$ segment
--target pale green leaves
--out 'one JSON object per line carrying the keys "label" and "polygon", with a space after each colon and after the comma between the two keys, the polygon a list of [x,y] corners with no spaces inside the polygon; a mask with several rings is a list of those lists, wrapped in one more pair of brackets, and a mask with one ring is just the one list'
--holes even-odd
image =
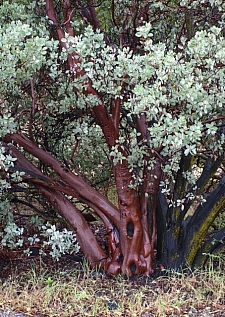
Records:
{"label": "pale green leaves", "polygon": [[25,174],[22,172],[16,171],[12,173],[9,172],[10,168],[13,168],[14,166],[14,162],[17,160],[9,154],[7,154],[5,149],[2,145],[0,148],[0,176],[2,172],[4,176],[5,177],[2,176],[0,180],[0,194],[11,187],[11,181],[16,182],[21,182],[22,180],[22,176]]}
{"label": "pale green leaves", "polygon": [[146,23],[142,26],[141,26],[137,29],[136,36],[144,39],[148,39],[152,37],[154,35],[150,32],[152,31],[152,27],[151,23]]}
{"label": "pale green leaves", "polygon": [[[221,29],[214,26],[213,26],[208,33],[206,30],[199,32],[197,32],[195,36],[189,41],[187,49],[187,55],[194,59],[195,62],[203,64],[208,62],[207,59],[212,60],[210,63],[214,60],[214,62],[220,62],[224,61],[225,44],[225,40],[221,33]],[[205,59],[207,60],[203,60],[203,58]],[[222,60],[219,59],[222,58]]]}
{"label": "pale green leaves", "polygon": [[[185,6],[189,8],[198,8],[196,7],[201,6],[205,4],[205,0],[181,0],[180,3],[181,6]],[[213,7],[217,7],[219,9],[217,10],[222,10],[222,5],[223,7],[224,1],[222,0],[209,0],[210,5]]]}
{"label": "pale green leaves", "polygon": [[21,228],[16,225],[17,224],[13,222],[9,222],[5,227],[2,233],[0,233],[0,238],[2,235],[1,244],[4,246],[6,246],[12,249],[15,248],[21,247],[22,246],[24,241],[22,235],[24,231],[24,228]]}
{"label": "pale green leaves", "polygon": [[0,27],[0,40],[1,44],[0,57],[0,80],[2,84],[2,89],[8,87],[12,87],[18,84],[21,84],[22,81],[29,80],[35,72],[39,70],[44,63],[45,65],[47,50],[54,46],[53,42],[48,40],[44,37],[39,37],[34,29],[33,29],[27,24],[23,23],[20,21],[13,21],[4,28]]}
{"label": "pale green leaves", "polygon": [[56,226],[49,223],[46,223],[48,224],[42,226],[42,231],[44,231],[40,234],[43,236],[45,240],[43,243],[43,247],[49,247],[51,248],[50,255],[58,261],[61,256],[61,255],[67,253],[65,252],[70,252],[70,253],[74,252],[78,252],[80,248],[76,241],[76,236],[73,232],[66,229],[65,228],[61,231],[56,228]]}
{"label": "pale green leaves", "polygon": [[5,153],[5,149],[6,148],[2,147],[0,149],[0,170],[8,171],[10,167],[13,167],[14,165],[14,163],[13,162],[17,160],[10,155]]}
{"label": "pale green leaves", "polygon": [[[6,113],[2,116],[0,116],[0,137],[2,137],[6,135],[7,133],[11,133],[15,131],[16,127],[16,125],[13,118],[12,117],[11,118],[9,114]],[[3,108],[5,108],[5,106],[0,104],[1,109],[7,111],[7,110]]]}
{"label": "pale green leaves", "polygon": [[[119,163],[120,164],[122,164],[123,160],[126,160],[126,158],[122,153],[120,149],[121,146],[115,145],[117,146],[113,146],[111,151],[110,154],[110,155],[113,159],[113,164],[115,165]],[[122,147],[123,149],[123,146]]]}

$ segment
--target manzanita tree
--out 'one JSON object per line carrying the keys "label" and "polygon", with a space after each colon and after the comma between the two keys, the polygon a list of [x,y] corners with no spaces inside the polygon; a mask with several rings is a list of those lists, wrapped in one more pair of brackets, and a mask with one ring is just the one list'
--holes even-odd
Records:
{"label": "manzanita tree", "polygon": [[[172,269],[201,265],[209,253],[220,249],[225,240],[225,227],[209,235],[210,226],[224,207],[225,199],[224,151],[225,137],[225,46],[224,31],[225,5],[220,1],[207,0],[187,1],[146,1],[127,0],[101,1],[25,1],[4,1],[0,7],[0,39],[1,159],[2,214],[5,209],[7,199],[12,205],[19,191],[41,194],[70,225],[76,232],[78,241],[90,265],[103,267],[109,274],[152,274],[156,265]],[[100,244],[91,230],[80,208],[82,203],[105,224],[108,241],[106,250]],[[107,186],[116,190],[116,201],[108,198]],[[98,186],[98,182],[104,181],[104,188]]]}

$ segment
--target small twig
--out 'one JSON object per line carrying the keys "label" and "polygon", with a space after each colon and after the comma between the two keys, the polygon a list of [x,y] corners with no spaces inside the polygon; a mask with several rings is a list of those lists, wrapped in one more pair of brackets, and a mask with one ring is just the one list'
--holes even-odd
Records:
{"label": "small twig", "polygon": [[74,8],[69,15],[69,17],[67,21],[62,24],[65,25],[71,21],[71,17],[75,9],[76,8]]}
{"label": "small twig", "polygon": [[209,119],[202,122],[204,124],[213,122],[221,120],[224,120],[225,118],[225,116],[220,116],[220,117],[212,119]]}
{"label": "small twig", "polygon": [[31,141],[35,143],[35,142],[32,129],[33,125],[34,117],[37,107],[36,102],[36,95],[34,85],[34,80],[32,79],[30,80],[31,88],[32,103],[32,107],[30,111],[29,129],[29,134]]}

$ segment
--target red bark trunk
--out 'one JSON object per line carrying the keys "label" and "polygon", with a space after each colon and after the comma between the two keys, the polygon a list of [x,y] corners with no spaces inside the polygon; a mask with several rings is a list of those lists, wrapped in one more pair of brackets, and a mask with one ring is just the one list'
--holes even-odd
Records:
{"label": "red bark trunk", "polygon": [[[153,208],[151,237],[149,233],[148,222],[148,195],[157,195],[159,180],[151,177],[152,172],[145,168],[143,186],[136,189],[130,187],[133,181],[132,174],[129,170],[127,159],[128,153],[122,145],[118,144],[118,149],[124,158],[121,162],[116,164],[113,169],[117,189],[118,203],[118,209],[108,199],[99,193],[89,185],[84,180],[78,173],[70,171],[65,165],[43,150],[21,133],[10,134],[5,138],[6,142],[14,142],[25,149],[24,150],[38,159],[47,166],[51,167],[58,177],[54,179],[42,174],[34,165],[30,163],[20,154],[16,148],[11,147],[11,151],[17,158],[17,164],[28,172],[23,177],[37,186],[42,193],[58,208],[60,212],[77,230],[77,236],[83,250],[89,261],[98,264],[102,262],[109,274],[116,274],[120,272],[127,275],[142,273],[150,274],[153,270],[152,264],[154,255],[155,239],[155,204]],[[91,112],[96,122],[101,128],[109,149],[116,145],[119,138],[119,125],[121,106],[121,100],[116,98],[109,108],[105,106],[98,93],[92,86],[91,82],[86,79],[83,92],[86,95],[93,95],[98,98],[99,103]],[[69,202],[63,194],[75,197],[89,206],[103,221],[109,233],[109,248],[107,261],[106,254],[101,249],[80,212]],[[71,37],[75,35],[71,24],[72,11],[69,0],[64,1],[63,11],[64,23],[58,21],[52,0],[46,0],[46,8],[49,19],[53,21],[61,48],[67,49],[70,44],[62,40],[65,36],[65,28]],[[84,70],[80,68],[81,60],[77,53],[68,54],[67,65],[74,79],[85,75]],[[150,140],[148,133],[148,127],[145,117],[141,116],[137,121],[137,128],[148,147]],[[98,26],[96,12],[92,10],[94,25]],[[152,151],[149,156],[156,156]],[[160,168],[156,167],[158,172]]]}

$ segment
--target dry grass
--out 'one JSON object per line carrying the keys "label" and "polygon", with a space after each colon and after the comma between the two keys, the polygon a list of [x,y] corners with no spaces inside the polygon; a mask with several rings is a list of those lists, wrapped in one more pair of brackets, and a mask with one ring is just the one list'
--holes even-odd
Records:
{"label": "dry grass", "polygon": [[106,277],[104,273],[90,270],[85,264],[83,267],[77,268],[72,271],[68,271],[47,270],[43,266],[33,267],[27,272],[16,274],[12,274],[10,278],[0,283],[0,306],[1,310],[8,308],[31,315],[37,314],[50,317],[56,316],[67,317],[74,316],[79,317],[89,316],[96,317],[121,316],[125,317],[172,316],[224,316],[225,298],[225,274],[223,270],[216,270],[209,266],[206,270],[187,274],[183,273],[182,274],[172,273],[166,276],[153,279],[152,278],[140,277],[128,280],[120,276],[113,278]]}

